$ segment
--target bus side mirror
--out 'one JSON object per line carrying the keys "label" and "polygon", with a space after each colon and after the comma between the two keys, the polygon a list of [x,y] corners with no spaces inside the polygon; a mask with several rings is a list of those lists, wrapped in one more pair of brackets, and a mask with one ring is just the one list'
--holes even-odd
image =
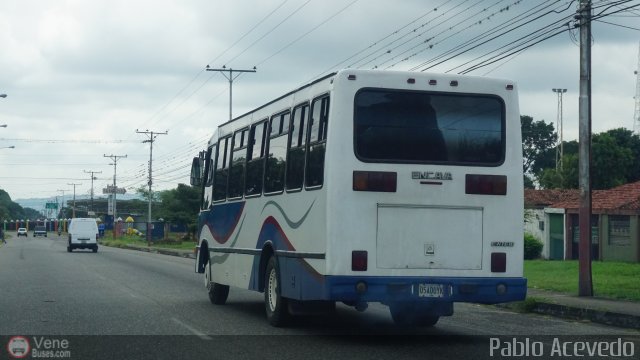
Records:
{"label": "bus side mirror", "polygon": [[190,184],[193,186],[201,186],[202,184],[202,159],[199,157],[194,157],[192,162],[190,180]]}

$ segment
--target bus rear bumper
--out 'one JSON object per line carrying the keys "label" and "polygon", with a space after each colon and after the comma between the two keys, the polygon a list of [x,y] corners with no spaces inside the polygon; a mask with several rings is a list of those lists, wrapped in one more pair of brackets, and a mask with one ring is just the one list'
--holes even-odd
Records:
{"label": "bus rear bumper", "polygon": [[463,302],[492,304],[524,300],[527,292],[527,278],[462,278],[440,277],[368,277],[346,276],[325,276],[325,284],[330,300],[349,302],[379,302],[387,304],[398,302]]}

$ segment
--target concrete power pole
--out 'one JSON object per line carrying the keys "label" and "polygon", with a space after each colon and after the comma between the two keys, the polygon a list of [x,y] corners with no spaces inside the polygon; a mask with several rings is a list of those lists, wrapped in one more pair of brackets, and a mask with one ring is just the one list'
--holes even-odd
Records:
{"label": "concrete power pole", "polygon": [[72,218],[75,218],[75,213],[76,207],[75,200],[75,196],[76,190],[75,192],[76,186],[81,185],[81,183],[75,184],[77,183],[67,183],[67,185],[69,185],[73,186],[73,203],[72,214]]}
{"label": "concrete power pole", "polygon": [[[206,71],[216,71],[221,73],[229,82],[229,120],[232,120],[232,89],[233,81],[239,76],[243,73],[253,72],[254,73],[257,71],[255,65],[253,69],[246,70],[228,69],[224,66],[220,69],[211,69],[208,64],[206,67]],[[233,74],[234,72],[239,73],[234,76]],[[230,74],[225,74],[226,71]]]}
{"label": "concrete power pole", "polygon": [[95,209],[93,208],[94,202],[94,190],[93,181],[98,178],[95,178],[94,174],[99,174],[103,172],[101,171],[98,172],[90,170],[88,171],[84,170],[85,173],[90,173],[91,175],[91,179],[90,202],[90,211],[92,211]]}
{"label": "concrete power pole", "polygon": [[114,154],[109,155],[103,154],[103,158],[104,157],[110,158],[113,162],[113,164],[109,164],[114,166],[113,187],[113,238],[115,239],[117,236],[116,226],[117,224],[116,197],[117,189],[116,181],[117,163],[119,159],[128,157],[125,155],[112,155]]}
{"label": "concrete power pole", "polygon": [[147,233],[147,237],[148,245],[151,246],[151,236],[152,214],[152,199],[153,195],[152,190],[152,162],[153,144],[157,135],[166,135],[169,133],[166,131],[162,133],[147,130],[143,131],[136,130],[136,132],[140,134],[144,134],[148,136],[148,140],[143,141],[143,143],[150,143],[149,173],[148,184],[149,188],[148,199],[148,212]]}
{"label": "concrete power pole", "polygon": [[579,224],[579,296],[593,296],[591,262],[591,213],[592,207],[590,166],[591,162],[591,44],[592,37],[591,32],[591,0],[580,0],[578,18],[580,29],[580,78],[579,85],[580,89],[579,100],[579,187],[580,191]]}
{"label": "concrete power pole", "polygon": [[634,100],[635,98],[634,121],[634,129],[635,133],[640,135],[640,46],[639,46],[637,70],[634,72],[636,76],[636,90]]}

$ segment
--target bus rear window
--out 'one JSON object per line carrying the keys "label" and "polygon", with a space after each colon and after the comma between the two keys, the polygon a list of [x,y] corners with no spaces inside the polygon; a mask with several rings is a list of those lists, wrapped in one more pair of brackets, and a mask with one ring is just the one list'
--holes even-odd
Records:
{"label": "bus rear window", "polygon": [[504,103],[496,96],[443,93],[422,92],[382,89],[362,89],[355,95],[355,151],[358,158],[364,162],[439,163],[455,165],[498,166],[504,161],[505,143],[505,118]]}

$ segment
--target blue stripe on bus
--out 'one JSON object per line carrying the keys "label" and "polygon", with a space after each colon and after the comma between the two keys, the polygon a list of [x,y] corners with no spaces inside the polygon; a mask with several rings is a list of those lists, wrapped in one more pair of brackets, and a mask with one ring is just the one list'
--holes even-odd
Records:
{"label": "blue stripe on bus", "polygon": [[210,211],[202,212],[199,219],[199,229],[206,225],[213,236],[214,240],[218,243],[223,244],[227,242],[237,226],[245,205],[245,201],[240,202],[226,203],[213,206]]}

